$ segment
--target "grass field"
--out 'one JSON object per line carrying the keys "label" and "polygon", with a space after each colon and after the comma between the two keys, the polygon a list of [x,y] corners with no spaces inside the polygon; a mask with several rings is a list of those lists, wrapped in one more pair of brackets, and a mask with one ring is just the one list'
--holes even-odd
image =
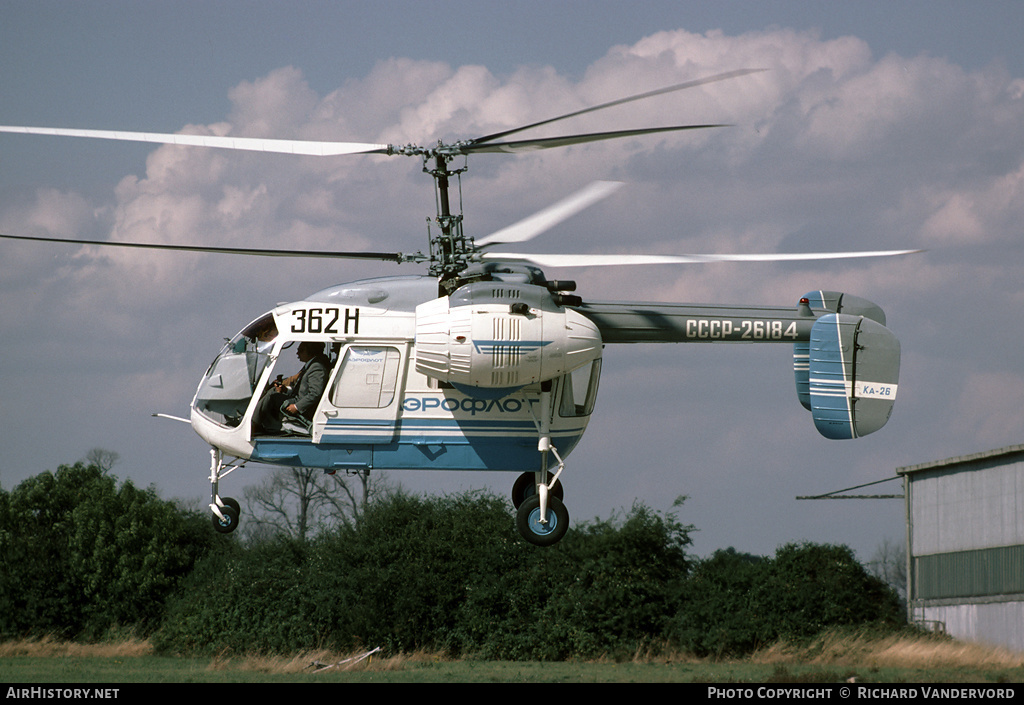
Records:
{"label": "grass field", "polygon": [[160,683],[435,682],[505,682],[638,683],[673,682],[716,683],[1024,683],[1024,655],[930,636],[873,637],[829,634],[801,647],[777,645],[740,660],[709,660],[684,656],[648,658],[639,656],[627,662],[512,662],[446,658],[436,653],[388,656],[356,654],[313,652],[288,656],[224,656],[212,658],[192,658],[154,655],[148,641],[129,641],[108,644],[84,645],[42,639],[0,643],[0,683],[41,684],[93,683],[112,684]]}

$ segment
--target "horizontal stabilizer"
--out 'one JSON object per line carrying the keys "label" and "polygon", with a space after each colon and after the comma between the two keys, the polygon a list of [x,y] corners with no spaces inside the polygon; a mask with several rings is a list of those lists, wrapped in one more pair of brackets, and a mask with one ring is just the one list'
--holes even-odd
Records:
{"label": "horizontal stabilizer", "polygon": [[863,316],[838,313],[821,316],[813,326],[809,343],[807,394],[815,426],[822,435],[831,439],[852,439],[878,431],[888,420],[897,394],[900,359],[900,342],[884,325]]}
{"label": "horizontal stabilizer", "polygon": [[[819,315],[821,311],[866,317],[885,326],[886,322],[885,312],[878,305],[862,298],[840,292],[819,290],[806,293],[801,301],[805,316]],[[798,399],[806,410],[811,411],[809,387],[809,356],[810,342],[808,338],[794,343],[794,372]]]}

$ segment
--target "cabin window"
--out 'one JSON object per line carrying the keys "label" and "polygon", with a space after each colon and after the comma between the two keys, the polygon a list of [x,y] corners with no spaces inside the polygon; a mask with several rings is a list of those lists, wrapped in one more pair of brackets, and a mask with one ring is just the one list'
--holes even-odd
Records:
{"label": "cabin window", "polygon": [[563,417],[575,417],[588,416],[592,414],[596,402],[601,366],[601,359],[597,359],[573,371],[562,378],[561,400],[559,406],[559,415]]}
{"label": "cabin window", "polygon": [[401,356],[398,348],[382,346],[350,346],[345,352],[331,394],[331,403],[338,408],[385,408],[394,402],[397,391]]}

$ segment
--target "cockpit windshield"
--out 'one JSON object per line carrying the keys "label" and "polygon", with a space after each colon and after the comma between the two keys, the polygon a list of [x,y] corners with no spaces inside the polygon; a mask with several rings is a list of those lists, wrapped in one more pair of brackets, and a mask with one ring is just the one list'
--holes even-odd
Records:
{"label": "cockpit windshield", "polygon": [[200,414],[219,424],[236,427],[240,424],[262,373],[270,361],[270,356],[278,331],[272,314],[268,313],[254,321],[226,343],[200,383],[193,405]]}

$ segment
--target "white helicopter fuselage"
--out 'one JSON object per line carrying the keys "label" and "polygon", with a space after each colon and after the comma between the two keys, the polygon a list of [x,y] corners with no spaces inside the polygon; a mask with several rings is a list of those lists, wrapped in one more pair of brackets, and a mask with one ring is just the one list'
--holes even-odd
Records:
{"label": "white helicopter fuselage", "polygon": [[[539,287],[489,282],[457,290],[451,297],[439,297],[436,277],[410,276],[366,280],[325,289],[302,301],[281,305],[252,323],[226,345],[201,381],[191,408],[191,427],[221,453],[245,460],[329,470],[412,469],[540,471],[550,444],[563,459],[581,439],[594,407],[600,371],[601,335],[584,316],[551,303],[550,294]],[[300,364],[288,353],[298,342],[323,343],[330,362],[322,397],[306,428],[285,425],[285,433],[269,435],[253,430],[259,401],[276,377],[291,375]],[[502,297],[516,300],[518,310]]]}
{"label": "white helicopter fuselage", "polygon": [[[377,154],[419,158],[434,181],[438,231],[430,233],[430,253],[306,251],[66,239],[0,234],[3,239],[261,256],[324,257],[428,264],[430,276],[387,277],[328,288],[300,302],[282,305],[253,321],[226,344],[202,379],[191,406],[190,425],[211,447],[211,507],[215,529],[226,534],[238,527],[239,502],[219,495],[219,480],[250,461],[366,473],[372,469],[419,469],[519,471],[512,493],[519,533],[536,546],[557,543],[568,529],[569,515],[560,497],[563,460],[582,437],[595,405],[603,344],[653,342],[792,343],[796,392],[822,436],[850,440],[880,429],[888,420],[897,391],[900,349],[878,305],[839,292],[812,291],[791,307],[623,302],[583,302],[571,281],[548,281],[538,267],[676,264],[728,261],[788,261],[904,255],[914,250],[833,253],[660,255],[656,254],[516,254],[490,249],[526,241],[613,193],[619,185],[599,181],[508,227],[479,238],[464,235],[461,210],[453,213],[448,190],[467,168],[453,168],[453,160],[483,153],[516,153],[607,140],[719,127],[723,124],[677,125],[527,138],[518,133],[599,110],[761,72],[747,68],[694,79],[486,135],[423,146],[0,125],[0,132],[81,137],[325,157]],[[293,347],[310,369],[296,383],[303,411],[271,382],[295,371]]]}

